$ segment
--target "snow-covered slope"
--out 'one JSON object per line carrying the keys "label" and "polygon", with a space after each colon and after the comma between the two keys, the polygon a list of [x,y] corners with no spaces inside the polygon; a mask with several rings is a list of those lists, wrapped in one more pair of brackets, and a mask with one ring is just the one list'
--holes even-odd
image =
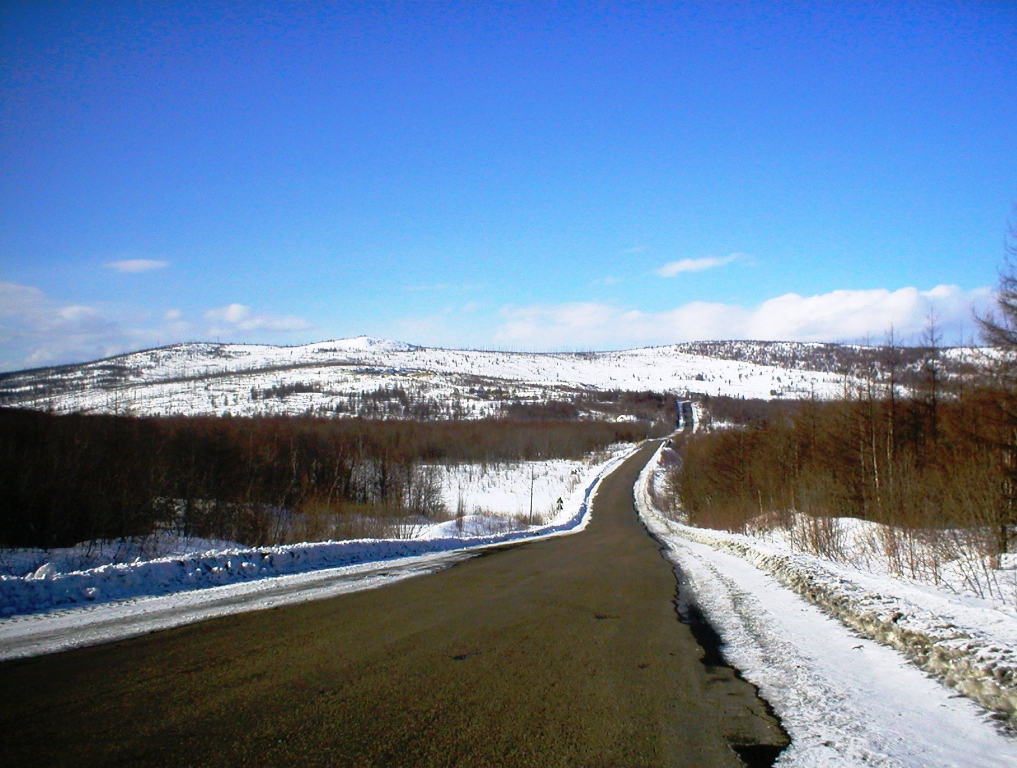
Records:
{"label": "snow-covered slope", "polygon": [[394,417],[479,417],[499,411],[504,403],[566,399],[579,390],[616,390],[719,394],[753,397],[838,397],[845,389],[843,358],[852,348],[843,348],[839,357],[829,350],[834,346],[788,343],[732,342],[657,347],[613,352],[546,354],[428,348],[366,337],[360,337],[291,347],[229,344],[189,343],[134,353],[85,364],[11,373],[0,376],[0,404],[62,412],[131,413],[141,415],[355,414]]}

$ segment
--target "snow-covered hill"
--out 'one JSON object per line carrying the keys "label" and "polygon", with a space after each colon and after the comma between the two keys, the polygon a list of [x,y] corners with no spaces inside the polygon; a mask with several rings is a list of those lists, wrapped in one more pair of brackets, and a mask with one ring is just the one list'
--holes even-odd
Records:
{"label": "snow-covered hill", "polygon": [[297,414],[475,418],[495,413],[510,403],[573,399],[577,392],[618,390],[718,394],[751,397],[836,397],[844,393],[846,369],[857,373],[857,364],[873,348],[793,343],[717,342],[592,353],[524,353],[426,348],[366,336],[291,347],[260,345],[188,343],[128,354],[85,364],[0,374],[0,404],[61,412],[212,415]]}

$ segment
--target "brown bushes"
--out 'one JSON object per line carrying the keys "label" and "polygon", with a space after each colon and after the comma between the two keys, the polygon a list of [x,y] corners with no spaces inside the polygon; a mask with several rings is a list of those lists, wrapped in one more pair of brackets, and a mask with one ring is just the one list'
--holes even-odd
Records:
{"label": "brown bushes", "polygon": [[[879,396],[877,387],[866,387],[840,402],[762,405],[746,408],[749,425],[697,434],[681,445],[682,464],[672,472],[671,485],[693,524],[741,531],[748,520],[773,512],[775,521],[793,510],[813,517],[815,530],[799,532],[815,539],[808,548],[820,552],[834,541],[835,533],[824,520],[835,517],[855,517],[889,525],[905,532],[967,530],[981,540],[984,551],[998,555],[1014,548],[1014,498],[1017,431],[1006,414],[1017,412],[1005,390],[985,384],[945,393],[938,382],[931,382],[907,398]],[[886,542],[891,550],[901,542]]]}
{"label": "brown bushes", "polygon": [[253,545],[280,541],[301,531],[323,535],[370,535],[377,520],[441,516],[445,511],[423,464],[574,458],[610,443],[643,439],[650,425],[644,422],[478,420],[451,422],[378,421],[299,418],[184,418],[162,419],[50,414],[0,409],[0,546],[60,547],[91,539],[143,536],[160,527],[171,527],[189,535],[234,540]]}

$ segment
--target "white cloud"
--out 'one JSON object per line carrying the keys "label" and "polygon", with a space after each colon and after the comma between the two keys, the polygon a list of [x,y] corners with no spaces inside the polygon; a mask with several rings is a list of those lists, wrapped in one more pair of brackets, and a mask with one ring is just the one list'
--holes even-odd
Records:
{"label": "white cloud", "polygon": [[37,288],[12,283],[0,282],[0,318],[9,318],[36,311],[38,307],[46,302],[44,294]]}
{"label": "white cloud", "polygon": [[162,269],[168,267],[168,262],[159,260],[138,259],[132,260],[122,260],[107,263],[105,266],[121,273],[143,273]]}
{"label": "white cloud", "polygon": [[112,355],[138,345],[140,339],[138,334],[122,327],[121,323],[96,307],[73,305],[60,306],[35,287],[9,283],[0,283],[0,367],[7,369],[65,361],[71,356],[99,358]]}
{"label": "white cloud", "polygon": [[681,273],[704,271],[731,263],[739,258],[742,254],[734,253],[724,257],[708,257],[693,259],[688,258],[666,264],[655,271],[659,275],[663,277],[673,277]]}
{"label": "white cloud", "polygon": [[306,320],[290,315],[281,317],[269,314],[254,315],[250,307],[238,303],[234,303],[224,307],[213,309],[205,313],[205,318],[214,324],[209,331],[211,335],[221,335],[239,331],[248,332],[253,331],[288,332],[306,330],[312,327]]}
{"label": "white cloud", "polygon": [[429,284],[427,285],[422,284],[418,285],[413,285],[403,286],[401,290],[408,292],[444,291],[449,288],[449,284]]}
{"label": "white cloud", "polygon": [[791,293],[764,302],[752,314],[745,328],[746,336],[763,339],[780,338],[803,340],[861,340],[868,337],[878,344],[892,324],[900,338],[917,340],[933,310],[949,341],[965,328],[973,329],[972,310],[984,311],[991,299],[991,290],[987,288],[965,291],[957,286],[941,285],[926,292],[908,286],[893,292],[885,289],[861,290],[840,290],[818,296],[804,297]]}
{"label": "white cloud", "polygon": [[523,307],[508,307],[502,310],[502,322],[497,331],[497,342],[513,347],[538,349],[573,348],[605,348],[669,343],[694,338],[734,337],[738,328],[732,322],[733,314],[727,305],[695,302],[668,312],[655,313],[621,309],[607,304],[588,302],[557,305],[542,305]]}
{"label": "white cloud", "polygon": [[236,325],[246,322],[251,317],[251,311],[249,307],[236,303],[221,308],[210,310],[204,314],[207,319],[213,321]]}
{"label": "white cloud", "polygon": [[661,312],[627,310],[601,303],[577,303],[503,308],[496,336],[498,342],[509,346],[542,349],[570,347],[599,348],[661,344],[710,339],[740,339],[818,341],[882,341],[891,324],[901,341],[918,343],[930,312],[934,310],[946,343],[958,343],[973,331],[972,310],[984,311],[992,299],[990,288],[966,291],[956,286],[941,285],[925,292],[911,287],[898,290],[840,290],[809,297],[788,293],[749,308],[731,304],[694,302]]}
{"label": "white cloud", "polygon": [[[652,312],[595,302],[504,307],[496,312],[475,301],[453,306],[453,313],[395,320],[389,330],[397,339],[448,345],[499,346],[520,349],[598,349],[641,346],[702,339],[736,339],[881,342],[892,324],[901,343],[919,343],[928,314],[934,309],[947,345],[966,340],[975,329],[971,308],[985,311],[993,301],[990,288],[965,290],[956,286],[942,285],[924,291],[910,286],[897,290],[839,290],[809,297],[790,293],[750,306],[696,301],[663,311]],[[203,317],[208,324],[201,328],[176,309],[148,315],[129,315],[113,306],[55,302],[36,287],[0,282],[0,370],[100,358],[149,346],[202,337],[219,337],[223,340],[251,340],[269,334],[299,334],[312,328],[303,318],[255,312],[251,307],[236,303],[209,310]]]}
{"label": "white cloud", "polygon": [[[202,337],[203,333],[176,308],[161,313],[131,313],[115,306],[55,302],[36,287],[0,282],[0,371],[102,358],[138,349]],[[215,324],[208,334],[229,339],[249,338],[252,332],[297,332],[309,329],[310,325],[301,318],[253,313],[249,307],[234,304],[210,312],[205,316]]]}

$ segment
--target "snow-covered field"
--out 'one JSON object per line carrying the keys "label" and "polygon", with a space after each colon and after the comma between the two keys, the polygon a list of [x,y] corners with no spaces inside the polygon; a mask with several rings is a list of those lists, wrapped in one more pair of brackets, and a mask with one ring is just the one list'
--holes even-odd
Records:
{"label": "snow-covered field", "polygon": [[682,578],[681,593],[699,607],[724,641],[723,655],[770,701],[793,740],[777,763],[782,766],[1017,766],[1017,737],[1003,724],[1017,709],[1017,617],[997,603],[791,551],[784,542],[695,528],[673,521],[654,506],[650,484],[663,477],[658,464],[661,450],[637,481],[637,508],[651,531],[664,543]]}
{"label": "snow-covered field", "polygon": [[446,508],[456,515],[455,519],[422,530],[418,535],[424,537],[455,535],[484,535],[514,528],[541,525],[560,516],[558,501],[567,499],[583,481],[591,463],[598,464],[605,457],[593,456],[590,461],[562,460],[515,462],[504,464],[463,464],[437,468],[440,480],[442,498]]}
{"label": "snow-covered field", "polygon": [[[729,358],[738,350],[724,350],[725,358],[687,352],[679,345],[612,352],[543,354],[427,348],[365,337],[291,347],[196,343],[175,345],[76,366],[8,374],[0,382],[4,404],[63,412],[129,413],[138,415],[369,414],[376,403],[389,402],[379,415],[398,416],[426,413],[471,418],[498,412],[504,403],[558,399],[578,391],[616,390],[719,394],[750,397],[838,397],[844,390],[845,378],[833,370],[812,370],[800,363],[811,345],[795,344],[794,355],[779,344],[769,345],[782,352],[773,364]],[[749,350],[759,360],[759,350]]]}
{"label": "snow-covered field", "polygon": [[[412,538],[390,540],[368,539],[256,548],[235,547],[203,549],[208,542],[167,538],[161,546],[175,548],[173,555],[163,556],[156,550],[129,560],[130,547],[105,549],[107,555],[117,554],[117,561],[94,566],[97,548],[81,546],[58,551],[6,550],[1,556],[15,568],[36,568],[26,575],[0,576],[0,650],[0,659],[51,651],[126,636],[238,610],[266,607],[265,592],[272,596],[271,604],[293,599],[291,590],[318,597],[377,585],[377,565],[384,562],[383,577],[393,579],[392,573],[427,572],[455,560],[441,557],[443,553],[459,553],[522,539],[571,533],[586,528],[589,501],[601,479],[635,450],[632,445],[617,445],[584,461],[523,462],[505,466],[444,469],[443,492],[452,510],[462,501],[463,516],[443,523],[418,526]],[[531,481],[534,501],[534,518],[528,516]],[[357,574],[373,563],[372,579]],[[294,576],[292,590],[278,579]],[[121,636],[115,617],[125,617]],[[33,638],[53,636],[43,644]],[[307,594],[309,578],[315,588]]]}

